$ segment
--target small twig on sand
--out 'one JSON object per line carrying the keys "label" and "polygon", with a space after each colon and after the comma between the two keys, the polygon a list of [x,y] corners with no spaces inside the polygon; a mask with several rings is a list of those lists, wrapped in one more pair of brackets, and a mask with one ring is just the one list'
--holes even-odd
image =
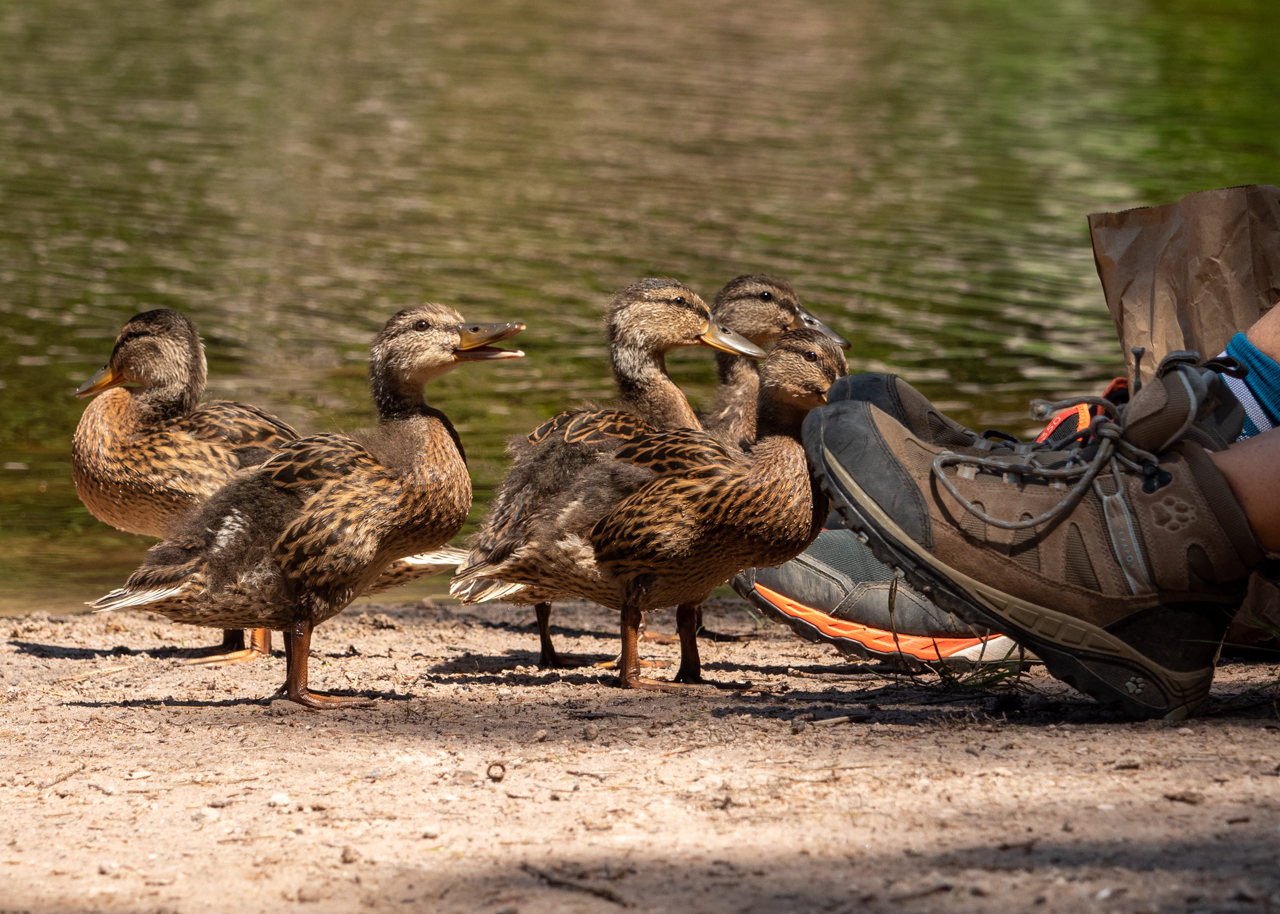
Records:
{"label": "small twig on sand", "polygon": [[567,774],[578,777],[591,777],[602,783],[607,777],[607,775],[602,775],[594,772],[571,770],[566,770]]}
{"label": "small twig on sand", "polygon": [[630,908],[633,904],[624,899],[610,889],[577,883],[554,875],[538,868],[526,862],[521,864],[523,870],[533,876],[542,880],[551,886],[588,893],[616,904],[620,906]]}
{"label": "small twig on sand", "polygon": [[61,678],[54,681],[60,683],[78,681],[100,675],[126,670],[130,668],[132,664],[125,664],[96,670],[90,672]]}
{"label": "small twig on sand", "polygon": [[76,774],[82,771],[86,768],[86,763],[82,761],[78,766],[67,771],[48,780],[42,781],[37,784],[38,789],[46,789],[64,781]]}

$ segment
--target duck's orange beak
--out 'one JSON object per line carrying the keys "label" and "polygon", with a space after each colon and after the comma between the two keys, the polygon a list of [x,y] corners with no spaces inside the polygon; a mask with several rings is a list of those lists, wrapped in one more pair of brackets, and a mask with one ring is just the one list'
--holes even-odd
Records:
{"label": "duck's orange beak", "polygon": [[89,397],[108,389],[121,386],[129,380],[115,370],[108,364],[98,371],[75,391],[75,396],[79,398]]}
{"label": "duck's orange beak", "polygon": [[519,358],[525,356],[521,350],[502,350],[489,345],[514,336],[525,329],[526,325],[520,322],[477,324],[466,324],[459,327],[460,342],[454,353],[454,361],[474,361]]}

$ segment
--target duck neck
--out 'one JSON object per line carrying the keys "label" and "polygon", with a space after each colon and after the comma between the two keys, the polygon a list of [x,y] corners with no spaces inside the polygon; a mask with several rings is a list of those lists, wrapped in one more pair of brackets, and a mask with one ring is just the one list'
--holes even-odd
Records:
{"label": "duck neck", "polygon": [[780,436],[800,440],[802,424],[809,411],[794,404],[763,396],[758,399],[756,419],[757,443],[768,437]]}
{"label": "duck neck", "polygon": [[427,414],[429,410],[424,393],[424,385],[420,382],[398,377],[389,371],[370,368],[370,384],[373,401],[379,417],[379,423],[384,424],[409,419]]}
{"label": "duck neck", "polygon": [[661,429],[686,428],[699,428],[700,424],[683,393],[670,378],[665,368],[664,353],[644,351],[621,345],[614,341],[611,345],[612,364],[615,380],[623,407]]}
{"label": "duck neck", "polygon": [[140,423],[150,424],[190,413],[198,406],[203,395],[206,378],[205,363],[202,356],[189,368],[146,378],[143,386],[130,390],[129,405]]}
{"label": "duck neck", "polygon": [[757,361],[743,356],[721,351],[717,351],[715,355],[717,366],[718,380],[721,387],[750,388],[754,399],[758,384],[759,373]]}

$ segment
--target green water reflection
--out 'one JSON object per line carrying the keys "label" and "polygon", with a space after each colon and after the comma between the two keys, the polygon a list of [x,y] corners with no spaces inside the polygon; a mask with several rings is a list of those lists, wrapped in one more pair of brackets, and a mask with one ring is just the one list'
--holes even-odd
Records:
{"label": "green water reflection", "polygon": [[[1169,201],[1197,188],[1275,181],[1280,151],[1280,76],[1271,64],[1280,8],[1275,2],[1138,2],[927,0],[839,2],[563,3],[350,2],[35,0],[0,7],[0,463],[0,612],[71,608],[121,581],[146,545],[95,522],[78,503],[69,479],[69,439],[82,406],[69,393],[102,362],[121,323],[140,309],[164,305],[189,313],[203,331],[211,358],[211,394],[257,402],[305,430],[357,427],[370,419],[362,360],[369,336],[394,309],[426,298],[454,303],[471,319],[526,320],[526,360],[459,370],[429,392],[456,421],[471,455],[479,512],[503,468],[502,440],[579,398],[610,395],[598,318],[609,293],[642,275],[674,275],[709,295],[733,274],[765,269],[790,279],[813,310],[852,339],[851,366],[898,371],[973,425],[1027,429],[1027,398],[1096,388],[1121,367],[1087,244],[1086,213]],[[715,377],[706,353],[681,353],[671,368],[694,399],[708,397]]]}

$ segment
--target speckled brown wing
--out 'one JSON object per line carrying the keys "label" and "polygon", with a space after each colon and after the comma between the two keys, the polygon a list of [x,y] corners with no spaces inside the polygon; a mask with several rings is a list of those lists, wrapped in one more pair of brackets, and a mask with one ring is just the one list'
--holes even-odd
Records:
{"label": "speckled brown wing", "polygon": [[374,558],[385,517],[404,484],[390,477],[379,463],[360,443],[338,434],[312,436],[286,445],[279,453],[262,465],[261,472],[279,489],[293,492],[304,498],[296,516],[286,524],[272,551],[285,577],[307,581],[307,589],[326,593],[331,589],[320,582],[337,582],[339,590],[349,585]]}
{"label": "speckled brown wing", "polygon": [[689,552],[692,546],[684,541],[700,533],[704,525],[692,521],[704,515],[709,523],[723,512],[715,500],[732,491],[734,477],[743,473],[735,458],[742,460],[707,432],[681,429],[638,436],[618,451],[615,459],[648,469],[658,476],[628,496],[593,526],[590,535],[597,564],[640,568],[660,556],[667,557]]}
{"label": "speckled brown wing", "polygon": [[635,435],[614,454],[616,459],[649,469],[659,476],[684,475],[731,469],[742,456],[740,452],[733,452],[707,432],[689,429],[677,429],[668,431]]}
{"label": "speckled brown wing", "polygon": [[240,446],[259,444],[277,447],[285,442],[298,439],[297,433],[289,426],[277,418],[254,406],[228,401],[209,401],[188,414],[173,421],[179,427],[186,427],[192,436],[200,440],[219,441]]}
{"label": "speckled brown wing", "polygon": [[561,413],[539,426],[526,438],[530,444],[537,444],[558,437],[567,444],[594,445],[625,440],[652,429],[651,425],[639,417],[625,410],[607,409],[584,411],[578,410]]}
{"label": "speckled brown wing", "polygon": [[286,580],[299,582],[305,593],[303,602],[319,620],[340,609],[371,586],[392,560],[444,545],[462,524],[470,505],[470,482],[461,460],[427,472],[425,479],[409,480],[387,469],[357,441],[334,434],[304,439],[286,447],[261,468],[275,486],[307,493],[306,501],[275,542],[272,554]]}

